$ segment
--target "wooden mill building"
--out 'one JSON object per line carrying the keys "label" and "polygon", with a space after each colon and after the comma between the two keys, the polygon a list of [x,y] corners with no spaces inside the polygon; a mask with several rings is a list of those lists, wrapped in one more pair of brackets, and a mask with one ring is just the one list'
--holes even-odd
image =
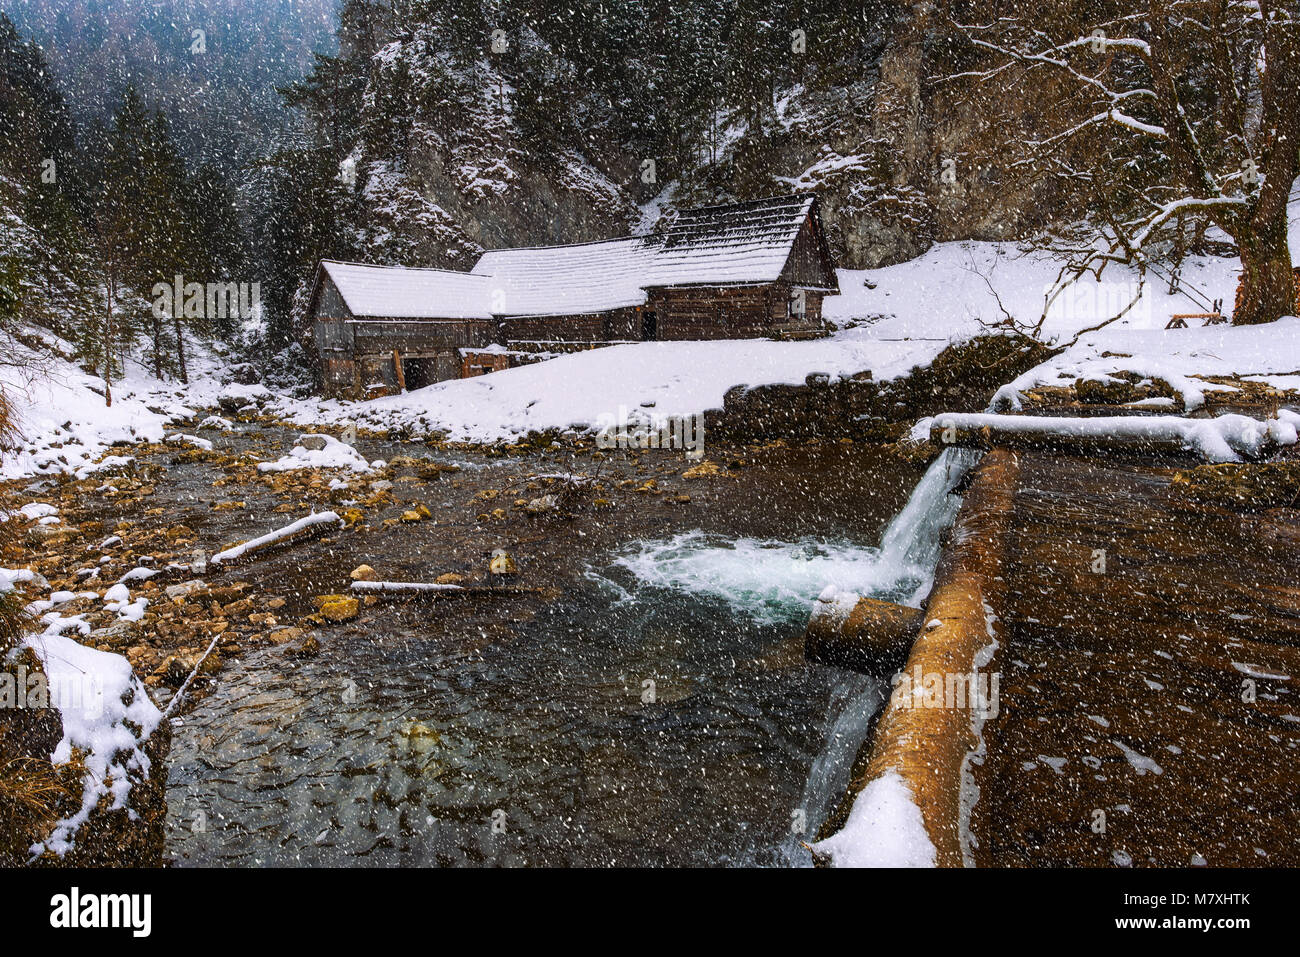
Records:
{"label": "wooden mill building", "polygon": [[669,226],[651,234],[569,245],[486,251],[469,273],[323,261],[318,268],[309,305],[325,394],[357,398],[416,388],[442,380],[494,371],[562,352],[626,342],[812,335],[822,331],[822,299],[839,291],[815,196],[804,194],[681,211]]}

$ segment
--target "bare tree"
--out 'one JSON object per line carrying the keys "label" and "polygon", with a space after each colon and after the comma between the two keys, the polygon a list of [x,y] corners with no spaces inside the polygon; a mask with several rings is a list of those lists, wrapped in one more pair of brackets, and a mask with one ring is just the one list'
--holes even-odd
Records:
{"label": "bare tree", "polygon": [[[1112,14],[1087,23],[1071,4],[1050,4],[977,23],[949,22],[993,64],[946,78],[1017,84],[1023,97],[1034,97],[1048,79],[1069,91],[1042,118],[1053,127],[1028,145],[1020,164],[1034,173],[1061,177],[1096,201],[1093,211],[1102,242],[1077,243],[1063,282],[1119,261],[1146,267],[1156,241],[1189,217],[1206,217],[1234,239],[1242,263],[1243,279],[1233,317],[1234,325],[1268,322],[1297,311],[1297,290],[1287,238],[1287,201],[1300,167],[1300,6],[1295,0],[1152,0],[1092,6]],[[1093,168],[1082,168],[1074,162],[1084,137],[1100,138]]]}

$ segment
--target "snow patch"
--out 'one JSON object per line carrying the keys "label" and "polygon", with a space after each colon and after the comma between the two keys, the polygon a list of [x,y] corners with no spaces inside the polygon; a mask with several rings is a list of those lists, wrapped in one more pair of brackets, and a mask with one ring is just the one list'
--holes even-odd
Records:
{"label": "snow patch", "polygon": [[845,826],[837,833],[813,845],[814,852],[829,858],[834,867],[936,867],[936,850],[927,833],[922,816],[907,785],[897,771],[890,770],[869,783],[857,797]]}

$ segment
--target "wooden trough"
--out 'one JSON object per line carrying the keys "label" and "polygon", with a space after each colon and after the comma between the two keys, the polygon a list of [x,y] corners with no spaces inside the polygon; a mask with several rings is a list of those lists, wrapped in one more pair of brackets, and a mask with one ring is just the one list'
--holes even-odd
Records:
{"label": "wooden trough", "polygon": [[[921,622],[901,673],[909,675],[967,676],[995,671],[994,642],[1000,633],[997,623],[1005,586],[1002,574],[1009,523],[1019,465],[1015,453],[1001,449],[988,453],[974,472],[953,530],[952,543],[941,560],[924,613],[908,619],[895,605],[885,609],[864,605],[854,627],[852,611],[829,642],[848,641],[853,632],[871,637],[859,640],[860,645],[881,645],[887,655],[896,654],[897,633],[905,621]],[[846,797],[820,831],[824,839],[843,826],[858,795],[875,780],[897,773],[919,810],[939,867],[961,867],[967,856],[963,833],[969,810],[963,803],[963,773],[968,756],[979,747],[980,708],[969,702],[959,707],[920,707],[912,696],[894,691],[881,712],[873,736],[858,757]],[[814,643],[828,639],[814,636]]]}

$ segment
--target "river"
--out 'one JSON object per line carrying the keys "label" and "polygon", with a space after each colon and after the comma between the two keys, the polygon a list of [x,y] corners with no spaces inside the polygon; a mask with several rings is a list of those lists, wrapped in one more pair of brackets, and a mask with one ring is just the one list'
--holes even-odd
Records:
{"label": "river", "polygon": [[[384,607],[361,627],[321,633],[321,654],[297,659],[282,646],[259,648],[227,664],[215,689],[176,726],[169,775],[168,857],[174,865],[561,866],[805,866],[811,861],[804,846],[839,797],[886,682],[806,664],[800,641],[811,603],[828,583],[899,601],[924,591],[937,553],[937,532],[951,516],[952,464],[936,463],[915,492],[919,469],[883,458],[864,446],[827,445],[760,455],[710,508],[681,508],[559,554],[569,565],[561,598],[490,624],[450,603]],[[327,551],[295,559],[313,581],[364,556]],[[470,455],[488,485],[494,469],[519,467]],[[409,565],[428,554],[404,554],[399,541],[384,558]]]}

